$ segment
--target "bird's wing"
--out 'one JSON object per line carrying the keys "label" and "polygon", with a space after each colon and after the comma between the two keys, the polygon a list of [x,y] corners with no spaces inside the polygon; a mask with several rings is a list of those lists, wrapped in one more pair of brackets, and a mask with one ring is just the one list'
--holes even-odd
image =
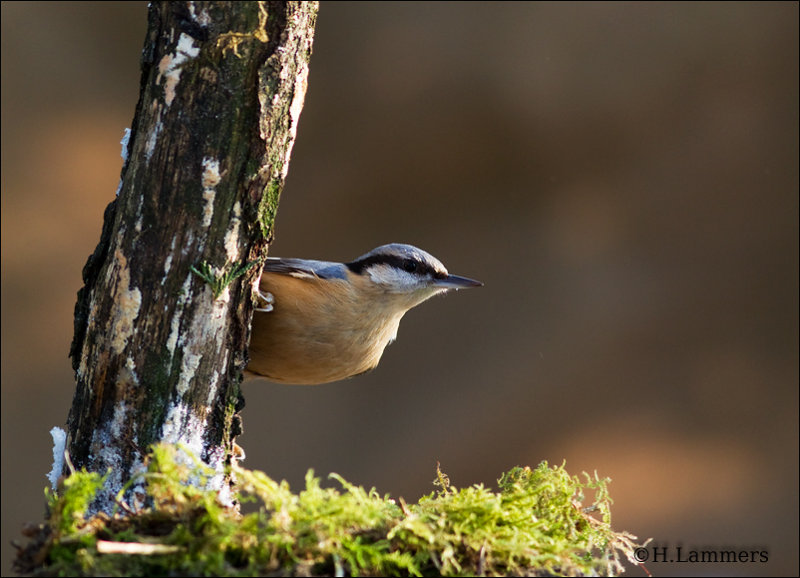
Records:
{"label": "bird's wing", "polygon": [[282,258],[268,257],[264,266],[264,272],[268,272],[288,275],[299,278],[345,279],[346,279],[346,266],[340,263],[333,262],[309,260],[293,258]]}

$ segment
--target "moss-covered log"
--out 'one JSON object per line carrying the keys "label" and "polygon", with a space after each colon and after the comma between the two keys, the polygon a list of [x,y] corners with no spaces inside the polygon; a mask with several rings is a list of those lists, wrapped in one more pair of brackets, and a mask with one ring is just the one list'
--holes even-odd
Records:
{"label": "moss-covered log", "polygon": [[214,474],[209,469],[178,460],[173,446],[157,446],[140,477],[153,506],[122,517],[85,516],[93,494],[103,484],[100,474],[76,473],[61,484],[58,496],[49,493],[49,520],[31,532],[34,540],[18,555],[16,570],[41,576],[258,576],[613,576],[625,572],[625,562],[636,565],[637,537],[611,529],[608,479],[585,475],[583,480],[560,467],[514,468],[499,478],[497,491],[478,485],[456,489],[439,469],[434,482],[438,490],[412,504],[351,484],[336,474],[329,475],[342,490],[321,487],[321,480],[307,473],[305,488],[294,494],[285,482],[278,483],[261,472],[236,467],[238,499],[254,503],[249,514],[241,515],[219,505],[217,493],[184,484],[187,478],[204,479]]}

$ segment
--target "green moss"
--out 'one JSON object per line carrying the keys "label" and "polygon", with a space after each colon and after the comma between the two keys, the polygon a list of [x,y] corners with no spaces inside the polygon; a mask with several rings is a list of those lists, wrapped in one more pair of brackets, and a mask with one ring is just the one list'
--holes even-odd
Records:
{"label": "green moss", "polygon": [[46,488],[45,493],[50,514],[49,522],[58,533],[64,535],[74,535],[83,524],[85,515],[98,490],[103,486],[106,476],[84,470],[64,479],[60,486],[60,496]]}
{"label": "green moss", "polygon": [[[322,487],[319,478],[308,472],[303,490],[294,494],[286,482],[278,483],[261,472],[234,468],[240,502],[256,504],[247,515],[221,505],[214,490],[203,489],[213,474],[197,460],[169,446],[156,446],[150,455],[147,473],[131,483],[144,482],[152,506],[134,513],[134,507],[125,505],[126,515],[83,517],[92,496],[103,481],[97,474],[75,473],[63,482],[58,497],[50,496],[49,539],[39,549],[39,566],[18,569],[40,575],[218,575],[241,576],[270,574],[287,575],[611,575],[623,572],[622,559],[631,558],[635,537],[611,530],[607,479],[586,476],[583,482],[562,467],[515,468],[501,477],[496,492],[479,485],[458,489],[437,469],[437,490],[413,505],[352,485],[336,474],[330,476],[341,489]],[[110,554],[120,542],[133,543],[134,553]],[[585,495],[590,492],[594,496],[587,508]]]}
{"label": "green moss", "polygon": [[282,183],[276,179],[269,182],[259,204],[259,220],[263,238],[269,242],[272,240],[275,218],[282,188]]}

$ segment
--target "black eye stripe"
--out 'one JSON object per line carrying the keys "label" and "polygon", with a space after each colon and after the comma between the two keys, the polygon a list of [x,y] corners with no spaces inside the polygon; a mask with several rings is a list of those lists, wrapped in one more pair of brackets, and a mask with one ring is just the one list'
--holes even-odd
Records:
{"label": "black eye stripe", "polygon": [[406,258],[394,255],[380,255],[373,255],[367,258],[347,263],[346,266],[354,273],[361,274],[368,268],[375,265],[386,265],[411,273],[416,273],[420,275],[429,274],[437,278],[441,278],[447,275],[433,269],[428,263],[411,258]]}

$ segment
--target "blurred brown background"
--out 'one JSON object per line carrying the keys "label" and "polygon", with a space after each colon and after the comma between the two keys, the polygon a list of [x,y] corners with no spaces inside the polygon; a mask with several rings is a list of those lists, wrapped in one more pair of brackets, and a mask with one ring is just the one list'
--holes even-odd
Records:
{"label": "blurred brown background", "polygon": [[[386,241],[415,243],[442,259],[451,271],[483,280],[486,287],[434,300],[409,313],[377,371],[346,382],[309,388],[257,383],[245,386],[245,464],[299,487],[307,467],[411,500],[431,491],[437,459],[456,485],[491,484],[511,466],[565,461],[571,473],[594,472],[613,478],[614,526],[671,547],[768,550],[769,562],[731,565],[648,564],[652,574],[796,575],[798,571],[798,4],[326,3],[322,3],[307,98],[271,254],[346,261]],[[2,3],[2,572],[7,574],[20,525],[43,514],[42,488],[51,465],[50,427],[65,423],[74,390],[68,354],[80,270],[99,239],[103,209],[114,196],[121,164],[118,141],[134,115],[147,11],[144,3]]]}

